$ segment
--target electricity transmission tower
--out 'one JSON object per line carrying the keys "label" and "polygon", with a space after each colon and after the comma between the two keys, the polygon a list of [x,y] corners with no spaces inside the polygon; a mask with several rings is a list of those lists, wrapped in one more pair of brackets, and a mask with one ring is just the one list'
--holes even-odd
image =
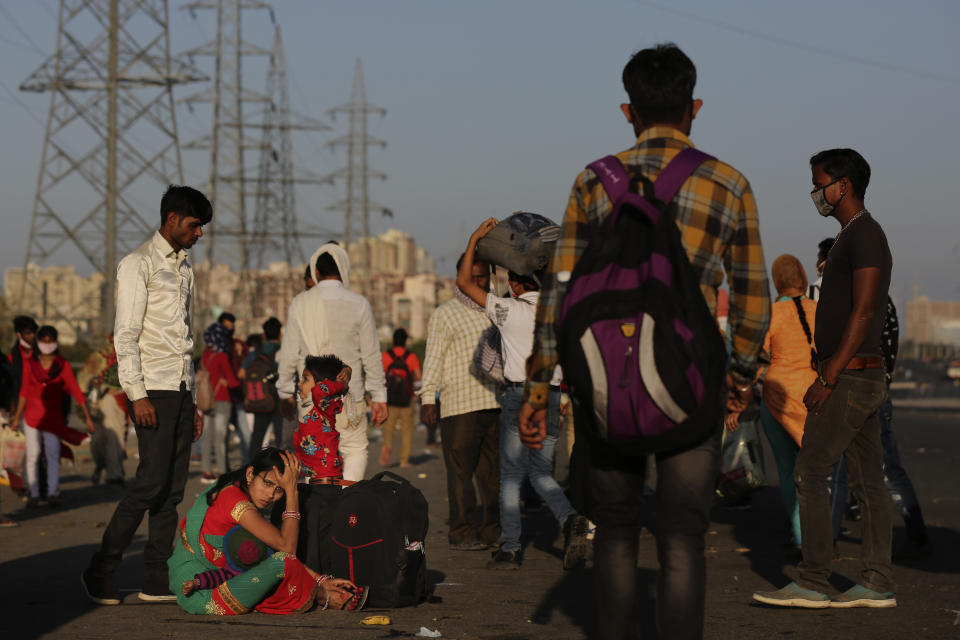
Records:
{"label": "electricity transmission tower", "polygon": [[386,142],[368,135],[368,115],[386,116],[386,110],[366,101],[362,64],[359,57],[356,61],[350,101],[329,110],[328,114],[335,119],[338,114],[347,114],[349,122],[348,134],[329,142],[331,148],[347,147],[347,162],[346,166],[329,175],[330,179],[346,179],[346,194],[344,200],[330,206],[330,210],[342,210],[345,214],[343,241],[347,248],[353,240],[354,217],[359,215],[362,228],[360,264],[354,266],[355,276],[350,279],[355,280],[364,294],[370,291],[371,266],[369,213],[371,209],[387,211],[385,207],[370,202],[368,192],[368,182],[370,178],[385,180],[386,174],[371,169],[368,164],[368,146],[386,147]]}
{"label": "electricity transmission tower", "polygon": [[[186,104],[210,103],[212,108],[211,134],[188,144],[183,148],[210,150],[210,166],[208,193],[215,210],[214,218],[206,233],[203,255],[208,269],[216,262],[229,263],[241,271],[232,301],[234,314],[250,323],[257,315],[258,286],[256,270],[262,268],[266,253],[280,254],[289,262],[304,260],[299,241],[305,234],[298,228],[295,209],[295,184],[328,182],[324,179],[294,174],[291,130],[329,130],[325,124],[292,113],[290,105],[282,37],[270,4],[256,0],[199,0],[182,7],[188,10],[207,9],[216,10],[217,33],[215,40],[185,53],[190,56],[212,56],[215,61],[213,85],[205,90],[182,99]],[[268,50],[243,40],[242,11],[254,9],[268,10],[275,29],[273,47]],[[246,56],[265,56],[268,60],[266,93],[260,93],[245,87],[243,61]],[[201,309],[211,303],[210,281],[200,281]],[[259,164],[255,178],[253,169],[247,167],[246,151],[259,152]],[[253,197],[253,219],[250,225],[247,197]]]}
{"label": "electricity transmission tower", "polygon": [[[113,324],[116,267],[119,251],[129,252],[145,240],[158,227],[158,197],[167,183],[183,181],[172,89],[175,84],[205,80],[203,75],[170,55],[168,0],[60,0],[55,52],[19,86],[22,91],[51,93],[40,168],[18,306],[25,311],[41,285],[28,266],[43,263],[63,250],[76,249],[103,278],[97,332],[106,333]],[[80,332],[92,329],[90,318],[78,317],[78,308],[53,308],[48,311],[45,303],[43,315],[51,315]],[[88,298],[75,307],[92,304]]]}
{"label": "electricity transmission tower", "polygon": [[[289,89],[281,29],[276,25],[265,94],[269,101],[262,112],[262,138],[258,171],[256,181],[253,228],[250,240],[250,268],[255,271],[263,269],[268,255],[280,256],[290,265],[304,263],[305,259],[300,240],[307,237],[328,236],[325,232],[301,228],[297,219],[295,201],[296,185],[329,183],[330,179],[294,171],[292,131],[325,131],[330,129],[323,123],[293,112],[290,105]],[[262,279],[255,277],[244,279],[255,284],[247,290],[255,316],[261,315],[258,303],[263,300]]]}

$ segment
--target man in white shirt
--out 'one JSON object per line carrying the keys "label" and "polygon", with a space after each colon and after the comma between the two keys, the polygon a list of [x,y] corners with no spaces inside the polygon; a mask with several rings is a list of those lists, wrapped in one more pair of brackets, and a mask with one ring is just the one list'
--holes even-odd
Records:
{"label": "man in white shirt", "polygon": [[310,261],[316,286],[297,295],[291,303],[279,356],[277,388],[287,417],[292,417],[296,406],[296,380],[303,370],[303,362],[307,355],[334,354],[352,369],[353,375],[349,393],[345,399],[343,411],[338,415],[336,427],[340,434],[340,452],[343,459],[343,479],[349,481],[361,481],[365,473],[368,441],[364,424],[364,390],[372,396],[372,418],[375,425],[383,423],[387,417],[385,377],[374,317],[369,302],[361,295],[349,290],[349,258],[341,246],[331,242],[319,248]]}
{"label": "man in white shirt", "polygon": [[535,278],[510,272],[508,282],[514,297],[501,298],[491,294],[472,283],[470,276],[477,242],[498,224],[496,218],[490,218],[479,227],[471,237],[458,273],[457,286],[476,303],[484,307],[487,318],[500,329],[506,388],[500,399],[500,509],[501,529],[500,546],[487,566],[492,569],[519,569],[522,561],[520,491],[524,478],[529,475],[531,484],[553,513],[565,535],[563,567],[570,568],[582,562],[585,553],[587,518],[576,513],[553,476],[554,449],[560,432],[560,385],[562,376],[558,365],[551,380],[548,404],[547,433],[542,449],[534,450],[526,448],[519,438],[518,417],[523,401],[523,389],[526,378],[525,364],[532,350],[540,285]]}
{"label": "man in white shirt", "polygon": [[149,534],[144,551],[145,581],[138,598],[150,602],[177,600],[168,587],[167,560],[171,554],[178,519],[177,506],[182,499],[188,474],[190,446],[202,433],[203,415],[196,411],[193,393],[193,343],[192,320],[194,275],[186,252],[203,236],[202,227],[212,219],[212,205],[202,193],[190,187],[171,185],[161,200],[161,227],[151,238],[119,263],[117,277],[117,307],[114,333],[120,383],[128,398],[138,438],[139,462],[135,482],[117,506],[103,537],[101,548],[80,578],[86,597],[99,604],[117,605],[121,600],[112,578],[144,515],[149,510]]}

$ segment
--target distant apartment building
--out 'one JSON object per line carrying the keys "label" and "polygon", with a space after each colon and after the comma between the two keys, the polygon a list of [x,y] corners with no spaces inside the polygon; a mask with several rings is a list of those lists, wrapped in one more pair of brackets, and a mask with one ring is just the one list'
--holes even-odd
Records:
{"label": "distant apartment building", "polygon": [[221,312],[228,311],[237,317],[237,337],[242,338],[251,333],[259,333],[263,322],[270,317],[276,317],[285,324],[288,310],[293,297],[303,291],[304,264],[292,266],[285,262],[272,262],[264,269],[249,274],[245,277],[225,263],[212,266],[205,261],[195,266],[197,305],[195,330],[201,331],[218,317]]}
{"label": "distant apartment building", "polygon": [[[418,246],[408,233],[395,229],[391,229],[378,236],[350,244],[348,248],[351,264],[351,288],[364,294],[370,302],[378,326],[403,326],[414,340],[424,336],[429,315],[437,305],[437,281],[433,260],[426,251]],[[364,267],[369,257],[370,270]]]}
{"label": "distant apartment building", "polygon": [[932,301],[925,295],[906,302],[906,324],[905,339],[919,344],[937,344],[960,345],[960,301]]}
{"label": "distant apartment building", "polygon": [[26,268],[26,283],[23,268],[11,267],[4,270],[4,294],[8,307],[15,312],[29,315],[35,318],[40,325],[48,324],[57,328],[60,342],[65,345],[75,344],[80,337],[99,331],[98,323],[102,301],[104,278],[98,273],[88,276],[79,275],[73,265],[57,265],[39,266],[31,262]]}

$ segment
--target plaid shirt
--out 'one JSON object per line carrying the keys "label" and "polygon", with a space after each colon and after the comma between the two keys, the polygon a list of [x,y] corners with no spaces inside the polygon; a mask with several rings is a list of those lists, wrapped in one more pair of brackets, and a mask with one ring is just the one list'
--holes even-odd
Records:
{"label": "plaid shirt", "polygon": [[[717,290],[722,285],[725,271],[730,287],[728,326],[733,338],[731,371],[738,384],[753,380],[770,315],[770,305],[764,260],[759,233],[756,205],[748,181],[738,171],[718,160],[704,162],[687,180],[675,198],[677,222],[694,271],[700,275],[701,290],[712,312],[716,313]],[[605,221],[611,210],[611,204],[599,180],[589,168],[578,174],[569,199],[556,252],[545,277],[538,309],[533,353],[528,361],[527,399],[536,409],[546,407],[549,380],[558,361],[555,315],[564,296],[570,275],[587,245],[594,229]],[[643,131],[635,146],[616,155],[630,175],[641,174],[653,181],[680,150],[694,146],[687,136],[672,127],[656,126]]]}
{"label": "plaid shirt", "polygon": [[471,309],[455,298],[437,308],[431,316],[428,325],[426,351],[423,365],[422,384],[419,394],[424,405],[434,404],[436,393],[440,391],[441,417],[448,417],[481,410],[500,408],[492,384],[484,384],[470,373],[470,366],[482,332],[491,325],[483,312]]}

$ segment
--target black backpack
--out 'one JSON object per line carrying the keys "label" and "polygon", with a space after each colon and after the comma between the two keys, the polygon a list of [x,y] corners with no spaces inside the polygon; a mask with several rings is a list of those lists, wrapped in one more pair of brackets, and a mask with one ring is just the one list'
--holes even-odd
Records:
{"label": "black backpack", "polygon": [[412,400],[413,390],[411,372],[406,362],[409,352],[405,349],[399,357],[392,349],[387,352],[393,360],[387,367],[386,374],[387,404],[391,406],[402,407],[410,406]]}
{"label": "black backpack", "polygon": [[334,575],[349,579],[359,586],[370,586],[367,608],[391,608],[414,605],[427,597],[426,579],[425,540],[428,528],[428,504],[421,491],[404,478],[386,470],[371,478],[344,489],[334,512],[331,528],[331,548]]}
{"label": "black backpack", "polygon": [[245,411],[252,413],[272,413],[276,411],[278,404],[278,395],[276,387],[276,382],[278,375],[274,368],[274,358],[256,349],[254,361],[245,370],[245,375],[243,388],[244,392],[243,406]]}
{"label": "black backpack", "polygon": [[678,449],[701,442],[720,429],[727,352],[717,325],[706,303],[674,219],[673,198],[686,179],[711,156],[690,148],[681,151],[660,174],[655,184],[642,176],[629,176],[615,155],[590,164],[614,207],[607,219],[596,228],[574,270],[558,314],[560,359],[572,397],[584,414],[593,419],[583,421],[586,435],[635,456]]}

